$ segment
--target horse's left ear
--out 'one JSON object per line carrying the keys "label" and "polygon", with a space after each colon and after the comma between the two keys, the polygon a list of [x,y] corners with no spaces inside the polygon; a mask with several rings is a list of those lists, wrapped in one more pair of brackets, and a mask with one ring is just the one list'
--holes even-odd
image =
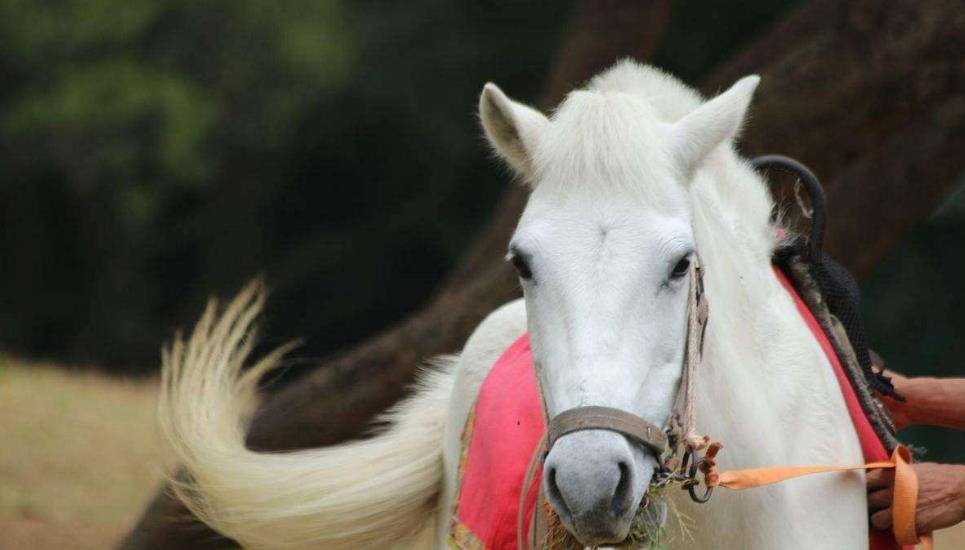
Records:
{"label": "horse's left ear", "polygon": [[742,78],[726,91],[705,103],[672,125],[671,130],[671,146],[679,166],[688,173],[692,171],[719,145],[735,136],[739,131],[755,90],[760,80],[760,76],[752,75]]}
{"label": "horse's left ear", "polygon": [[529,185],[534,185],[533,152],[536,140],[549,124],[547,117],[535,109],[514,101],[507,97],[495,84],[487,83],[481,95],[479,105],[479,114],[486,137],[497,154],[505,160],[518,174],[528,181]]}

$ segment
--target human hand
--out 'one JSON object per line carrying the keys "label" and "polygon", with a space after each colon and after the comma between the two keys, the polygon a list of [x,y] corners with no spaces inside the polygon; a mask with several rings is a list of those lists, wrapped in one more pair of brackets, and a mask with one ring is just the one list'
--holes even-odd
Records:
{"label": "human hand", "polygon": [[965,431],[965,378],[944,378],[922,377],[907,378],[890,371],[885,371],[885,375],[892,377],[892,382],[897,392],[904,397],[906,401],[899,401],[885,396],[880,399],[890,412],[898,430],[913,425],[929,425],[946,427]]}
{"label": "human hand", "polygon": [[[918,533],[927,533],[954,525],[965,520],[965,466],[930,463],[919,463],[912,465],[918,479],[919,486],[916,513],[916,529]],[[882,470],[870,471],[867,476],[868,501],[871,524],[875,529],[884,530],[890,529],[892,525],[892,513],[891,508],[893,493],[894,469]]]}
{"label": "human hand", "polygon": [[[887,409],[895,425],[896,432],[912,424],[907,401],[901,401],[885,395],[881,395],[880,399]],[[899,374],[892,371],[884,370],[883,374],[890,378],[891,382],[894,387],[897,394],[907,397],[906,393],[908,389],[908,385],[909,379]]]}

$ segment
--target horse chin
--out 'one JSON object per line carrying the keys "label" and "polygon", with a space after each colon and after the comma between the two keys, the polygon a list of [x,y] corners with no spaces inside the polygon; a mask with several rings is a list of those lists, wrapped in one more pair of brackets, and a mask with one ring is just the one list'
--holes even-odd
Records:
{"label": "horse chin", "polygon": [[599,530],[599,523],[591,526],[583,525],[577,526],[566,520],[563,520],[564,525],[571,534],[582,544],[589,547],[595,547],[603,545],[614,548],[631,548],[650,547],[656,544],[660,544],[661,534],[668,518],[668,504],[662,500],[653,500],[640,506],[627,524],[617,531]]}
{"label": "horse chin", "polygon": [[622,527],[622,531],[615,531],[607,527],[602,528],[597,524],[586,526],[579,530],[575,529],[571,529],[571,531],[579,542],[588,547],[597,547],[603,545],[621,545],[629,536],[630,522],[628,522]]}

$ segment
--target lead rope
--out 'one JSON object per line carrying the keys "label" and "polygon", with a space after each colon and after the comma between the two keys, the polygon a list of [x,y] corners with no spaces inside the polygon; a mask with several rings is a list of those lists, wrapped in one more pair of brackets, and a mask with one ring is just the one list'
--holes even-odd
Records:
{"label": "lead rope", "polygon": [[[705,475],[705,483],[710,487],[719,486],[735,490],[751,489],[806,475],[854,470],[885,469],[895,469],[892,510],[893,518],[892,530],[898,543],[904,545],[921,545],[926,550],[933,549],[933,541],[931,533],[919,535],[916,529],[918,483],[916,475],[911,465],[911,454],[907,447],[900,445],[895,448],[890,461],[874,462],[861,465],[826,465],[783,467],[769,467],[717,472],[713,459],[702,463],[701,470]],[[709,449],[708,456],[712,455]]]}
{"label": "lead rope", "polygon": [[[897,541],[903,545],[921,545],[926,550],[933,548],[932,534],[918,535],[915,525],[918,488],[917,477],[911,465],[911,454],[907,447],[899,445],[892,454],[889,461],[855,465],[827,465],[759,468],[729,471],[721,473],[717,471],[716,456],[723,446],[720,442],[710,443],[703,458],[697,461],[696,452],[708,446],[709,438],[695,433],[695,421],[693,379],[695,371],[701,360],[704,333],[708,316],[708,304],[703,292],[701,267],[694,265],[691,280],[691,306],[689,310],[686,364],[682,389],[684,401],[682,422],[672,423],[668,433],[678,428],[683,434],[683,443],[690,454],[690,472],[683,474],[687,456],[676,479],[690,478],[683,482],[696,502],[706,502],[716,486],[737,490],[759,487],[806,475],[853,470],[895,469],[893,504],[893,532]],[[696,474],[698,470],[703,474],[706,490],[702,498],[694,490],[697,483]]]}

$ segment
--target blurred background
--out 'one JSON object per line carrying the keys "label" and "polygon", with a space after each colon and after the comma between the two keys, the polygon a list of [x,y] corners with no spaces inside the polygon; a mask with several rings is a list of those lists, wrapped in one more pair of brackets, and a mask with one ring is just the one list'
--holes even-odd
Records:
{"label": "blurred background", "polygon": [[[623,56],[651,62],[712,94],[750,71],[764,76],[744,144],[745,154],[786,153],[812,166],[828,187],[831,219],[828,249],[859,276],[870,341],[892,368],[910,375],[962,376],[965,326],[965,106],[963,74],[965,23],[955,2],[855,2],[751,0],[735,7],[710,1],[594,2],[308,1],[0,0],[0,363],[0,547],[101,547],[119,542],[153,494],[166,461],[154,430],[153,406],[160,345],[179,327],[191,326],[211,294],[227,298],[253,276],[262,275],[273,290],[264,325],[266,346],[300,337],[304,341],[253,430],[253,446],[290,448],[329,443],[357,434],[371,415],[401,395],[419,360],[455,349],[485,312],[514,296],[516,285],[500,258],[523,195],[485,149],[474,113],[478,94],[486,80],[496,82],[513,97],[550,110],[566,91]],[[928,460],[965,462],[965,439],[960,433],[914,428],[901,436],[926,450]]]}

